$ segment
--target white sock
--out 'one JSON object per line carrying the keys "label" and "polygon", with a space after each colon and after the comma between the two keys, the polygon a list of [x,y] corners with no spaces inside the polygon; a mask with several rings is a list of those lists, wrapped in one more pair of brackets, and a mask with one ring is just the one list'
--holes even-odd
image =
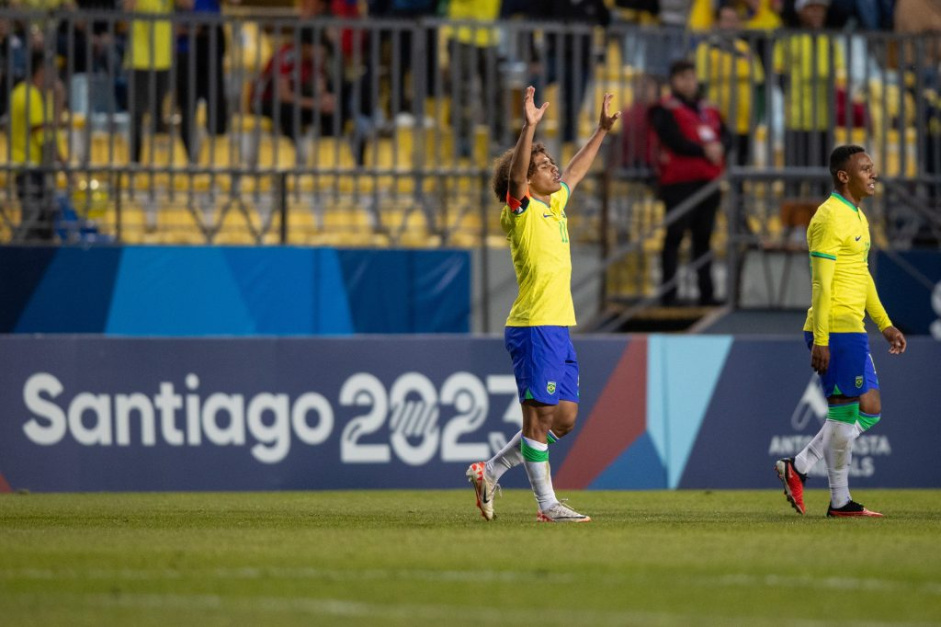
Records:
{"label": "white sock", "polygon": [[489,460],[485,464],[485,472],[488,478],[494,482],[498,481],[504,472],[522,463],[523,459],[520,449],[520,442],[522,435],[521,429]]}
{"label": "white sock", "polygon": [[827,428],[826,422],[824,424],[814,437],[795,458],[794,462],[794,466],[797,471],[802,474],[806,474],[824,457],[824,446],[823,444],[824,434]]}
{"label": "white sock", "polygon": [[558,502],[553,489],[548,460],[548,444],[522,437],[521,445],[537,452],[545,453],[545,458],[540,461],[531,461],[524,458],[524,466],[530,482],[540,511],[545,511]]}
{"label": "white sock", "polygon": [[[524,462],[520,448],[520,443],[522,435],[521,429],[508,441],[506,445],[489,460],[485,461],[485,473],[488,479],[495,482],[499,481],[500,477],[508,470]],[[549,443],[551,446],[558,438],[550,429],[549,434]]]}
{"label": "white sock", "polygon": [[831,506],[836,509],[844,506],[851,501],[851,497],[848,485],[849,469],[852,456],[853,443],[859,432],[856,425],[832,420],[827,420],[825,424],[826,433],[824,439],[825,444],[824,453],[826,459],[831,497]]}

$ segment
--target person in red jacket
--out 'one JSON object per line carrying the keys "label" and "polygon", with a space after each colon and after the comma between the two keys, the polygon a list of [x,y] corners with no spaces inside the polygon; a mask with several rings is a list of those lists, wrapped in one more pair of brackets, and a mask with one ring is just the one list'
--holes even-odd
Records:
{"label": "person in red jacket", "polygon": [[[670,94],[650,109],[650,124],[659,144],[657,163],[659,196],[664,203],[668,224],[662,252],[662,284],[666,286],[674,279],[677,268],[679,249],[686,230],[691,232],[694,261],[710,252],[710,241],[721,196],[718,189],[709,194],[694,207],[680,216],[671,215],[685,200],[722,175],[725,167],[725,156],[731,145],[731,136],[718,110],[699,98],[699,84],[694,64],[687,60],[678,60],[671,65],[669,73]],[[711,273],[711,261],[707,258],[698,267],[699,304],[705,306],[717,305]],[[661,302],[669,306],[676,304],[677,287],[664,287]]]}

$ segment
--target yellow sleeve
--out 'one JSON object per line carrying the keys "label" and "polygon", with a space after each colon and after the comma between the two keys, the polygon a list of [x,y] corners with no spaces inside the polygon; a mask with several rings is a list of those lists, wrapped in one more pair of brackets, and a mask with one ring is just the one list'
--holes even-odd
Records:
{"label": "yellow sleeve", "polygon": [[832,292],[832,284],[835,271],[835,260],[826,257],[811,255],[812,293],[812,321],[814,344],[821,346],[829,346],[829,323]]}
{"label": "yellow sleeve", "polygon": [[812,322],[815,345],[829,346],[829,324],[832,295],[832,286],[837,256],[842,242],[828,214],[822,213],[818,213],[810,223],[807,236],[811,260],[812,292]]}
{"label": "yellow sleeve", "polygon": [[819,209],[817,213],[809,224],[807,232],[807,244],[811,257],[821,257],[835,261],[840,250],[844,239],[837,231],[836,227],[833,223],[831,215],[823,209]]}
{"label": "yellow sleeve", "polygon": [[867,291],[866,306],[867,313],[880,330],[880,332],[893,325],[885,310],[878,295],[874,281],[870,274]]}

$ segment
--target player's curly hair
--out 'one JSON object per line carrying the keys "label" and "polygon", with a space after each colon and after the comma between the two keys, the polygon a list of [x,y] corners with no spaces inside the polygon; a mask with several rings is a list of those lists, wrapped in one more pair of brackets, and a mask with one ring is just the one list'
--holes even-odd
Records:
{"label": "player's curly hair", "polygon": [[[492,188],[499,202],[504,203],[508,194],[510,168],[515,148],[511,148],[495,159],[493,165],[492,184]],[[530,162],[527,177],[531,177],[535,170],[535,156],[539,153],[547,154],[545,145],[542,143],[533,143],[531,149]]]}

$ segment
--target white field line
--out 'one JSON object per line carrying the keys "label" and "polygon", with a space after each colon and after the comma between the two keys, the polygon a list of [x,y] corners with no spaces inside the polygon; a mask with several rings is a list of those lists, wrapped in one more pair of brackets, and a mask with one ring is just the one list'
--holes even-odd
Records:
{"label": "white field line", "polygon": [[566,573],[497,571],[483,570],[463,571],[384,570],[376,569],[358,570],[302,568],[250,568],[187,569],[30,569],[0,569],[0,579],[12,580],[19,579],[48,580],[89,579],[134,581],[169,580],[188,578],[244,580],[281,579],[307,580],[318,579],[342,581],[409,580],[449,582],[516,583],[522,582],[573,583],[578,578]]}
{"label": "white field line", "polygon": [[573,623],[596,625],[725,625],[744,620],[750,625],[783,625],[797,627],[824,627],[843,624],[855,627],[918,627],[932,623],[896,622],[891,623],[830,620],[792,620],[782,617],[771,618],[659,612],[577,609],[482,608],[475,606],[420,604],[398,604],[392,605],[326,598],[230,597],[215,595],[157,594],[90,594],[54,593],[39,595],[26,593],[11,595],[24,600],[41,600],[47,607],[50,602],[59,602],[83,608],[213,612],[235,612],[245,617],[246,612],[307,614],[320,617],[373,618],[379,623],[395,619],[410,623],[491,624],[507,625],[516,624],[569,625]]}
{"label": "white field line", "polygon": [[[231,580],[250,580],[273,579],[353,581],[414,580],[431,582],[506,583],[534,582],[539,583],[572,583],[587,576],[563,573],[478,570],[446,571],[401,569],[348,569],[286,568],[279,567],[265,568],[246,567],[241,568],[191,569],[105,569],[99,568],[77,569],[0,569],[0,580],[80,580],[157,581],[189,578]],[[796,576],[741,574],[682,578],[683,585],[761,588],[806,588],[850,591],[896,593],[902,592],[941,597],[941,582],[929,582],[915,583],[895,580],[849,577]],[[611,585],[634,582],[643,576],[605,573],[599,573],[600,583]]]}

